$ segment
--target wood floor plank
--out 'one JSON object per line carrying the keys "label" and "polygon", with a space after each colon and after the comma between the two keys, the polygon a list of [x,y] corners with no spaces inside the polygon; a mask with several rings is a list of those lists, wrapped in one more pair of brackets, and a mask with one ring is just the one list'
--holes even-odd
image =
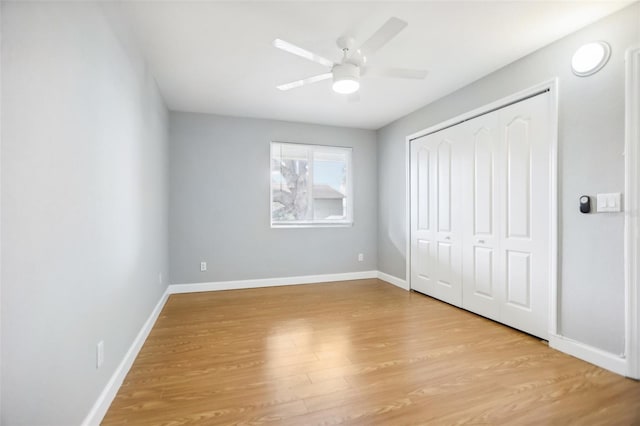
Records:
{"label": "wood floor plank", "polygon": [[181,425],[185,424],[292,425],[519,424],[625,424],[640,424],[640,384],[554,350],[536,338],[417,293],[407,292],[376,279],[308,285],[171,295],[105,417],[103,425]]}

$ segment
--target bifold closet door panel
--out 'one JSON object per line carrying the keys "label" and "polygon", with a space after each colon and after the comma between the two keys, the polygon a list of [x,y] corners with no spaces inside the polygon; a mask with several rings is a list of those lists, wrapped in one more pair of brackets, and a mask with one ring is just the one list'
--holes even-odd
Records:
{"label": "bifold closet door panel", "polygon": [[492,112],[459,125],[463,138],[463,184],[462,195],[465,201],[462,215],[463,227],[463,308],[500,322],[500,305],[504,298],[503,283],[501,272],[504,268],[504,263],[500,254],[500,192],[499,183],[503,178],[499,141],[498,114]]}
{"label": "bifold closet door panel", "polygon": [[435,204],[433,197],[433,190],[431,182],[433,178],[432,167],[434,153],[432,152],[427,140],[425,138],[411,142],[411,162],[410,166],[411,178],[411,214],[410,218],[411,224],[410,232],[411,242],[411,285],[414,290],[427,294],[433,294],[435,275],[432,254],[435,238],[435,231],[432,222],[432,215],[431,206]]}
{"label": "bifold closet door panel", "polygon": [[411,277],[413,289],[460,307],[462,300],[461,200],[459,196],[462,184],[461,173],[460,131],[456,128],[451,128],[425,137],[412,142],[411,165],[412,199],[411,226]]}
{"label": "bifold closet door panel", "polygon": [[550,268],[550,243],[551,173],[550,95],[545,93],[499,110],[500,142],[503,152],[501,156],[505,161],[504,193],[502,211],[505,219],[501,220],[503,233],[501,254],[505,264],[502,276],[504,283],[504,302],[501,307],[500,317],[503,323],[543,338],[548,338],[548,323]]}

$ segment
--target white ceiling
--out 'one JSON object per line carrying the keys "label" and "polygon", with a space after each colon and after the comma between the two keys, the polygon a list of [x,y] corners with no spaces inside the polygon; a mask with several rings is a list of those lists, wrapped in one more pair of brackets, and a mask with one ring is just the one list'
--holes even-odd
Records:
{"label": "white ceiling", "polygon": [[[193,2],[128,2],[122,5],[140,42],[142,50],[171,110],[264,118],[376,129],[485,75],[627,5],[629,1],[484,2]],[[360,102],[347,102],[344,96],[332,92],[330,80],[284,92],[277,90],[275,85],[326,72],[326,68],[274,48],[271,43],[276,38],[281,38],[336,61],[341,57],[335,41],[341,35],[352,34],[360,44],[392,15],[408,22],[408,27],[372,57],[369,64],[387,67],[420,68],[430,70],[426,80],[401,80],[366,76],[361,80]]]}

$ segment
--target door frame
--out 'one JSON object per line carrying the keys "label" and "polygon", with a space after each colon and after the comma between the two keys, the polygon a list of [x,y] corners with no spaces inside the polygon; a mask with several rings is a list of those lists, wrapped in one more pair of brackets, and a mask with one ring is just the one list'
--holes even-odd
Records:
{"label": "door frame", "polygon": [[640,306],[640,211],[640,173],[638,169],[640,162],[640,45],[627,49],[625,56],[625,195],[624,205],[625,229],[624,233],[625,255],[625,334],[626,376],[640,380],[640,316],[637,311]]}
{"label": "door frame", "polygon": [[557,335],[557,294],[558,224],[557,176],[558,128],[558,77],[551,79],[535,85],[435,125],[424,129],[407,136],[405,143],[405,201],[406,269],[405,273],[407,286],[411,291],[411,169],[411,144],[414,140],[469,120],[476,117],[524,100],[531,97],[548,91],[551,97],[550,126],[551,139],[550,154],[550,204],[549,217],[550,221],[549,238],[550,243],[549,256],[549,285],[548,330],[549,336]]}

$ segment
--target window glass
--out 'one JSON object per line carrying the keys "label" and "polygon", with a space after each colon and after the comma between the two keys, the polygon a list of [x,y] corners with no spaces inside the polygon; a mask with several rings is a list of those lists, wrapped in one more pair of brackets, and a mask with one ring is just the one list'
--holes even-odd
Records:
{"label": "window glass", "polygon": [[350,224],[352,215],[351,208],[351,148],[273,142],[271,148],[271,223],[275,226]]}

